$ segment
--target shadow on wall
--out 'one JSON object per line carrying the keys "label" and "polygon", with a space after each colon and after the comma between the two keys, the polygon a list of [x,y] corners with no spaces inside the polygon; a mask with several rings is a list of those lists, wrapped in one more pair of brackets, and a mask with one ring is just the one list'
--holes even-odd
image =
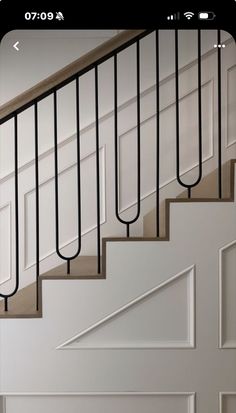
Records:
{"label": "shadow on wall", "polygon": [[5,404],[5,398],[1,396],[0,397],[0,413],[5,413],[5,406],[4,408]]}

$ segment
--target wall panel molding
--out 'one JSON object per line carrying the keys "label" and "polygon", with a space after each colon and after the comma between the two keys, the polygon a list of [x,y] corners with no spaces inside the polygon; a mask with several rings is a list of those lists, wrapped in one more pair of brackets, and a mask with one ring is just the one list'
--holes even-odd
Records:
{"label": "wall panel molding", "polygon": [[[232,117],[230,117],[231,114],[229,108],[232,103],[230,101],[230,93],[231,89],[234,93],[235,91],[235,84],[230,86],[230,77],[234,71],[235,80],[236,78],[236,65],[233,65],[227,69],[226,76],[226,82],[227,84],[226,89],[227,93],[226,102],[226,125],[227,129],[226,136],[226,148],[228,148],[236,143],[236,131],[234,127],[231,127],[231,130],[232,128],[234,132],[234,136],[233,138],[229,136],[230,134],[230,121],[232,122],[232,118],[234,123],[235,121],[235,117],[234,113],[232,113]],[[233,105],[233,110],[235,106],[236,105]]]}
{"label": "wall panel molding", "polygon": [[[194,265],[181,272],[142,294],[95,323],[63,343],[56,348],[60,350],[99,349],[97,348],[108,349],[155,349],[160,348],[164,349],[183,348],[195,348],[195,267]],[[187,281],[187,301],[186,306],[187,316],[187,337],[179,339],[172,338],[168,340],[156,338],[143,337],[144,333],[140,333],[142,337],[141,341],[137,338],[126,339],[127,330],[121,327],[122,334],[124,334],[124,337],[119,337],[118,343],[115,338],[114,343],[108,344],[106,336],[104,339],[104,331],[102,341],[96,344],[96,337],[95,340],[95,345],[91,339],[89,344],[83,344],[83,338],[88,336],[92,333],[96,334],[102,327],[116,323],[117,319],[123,316],[129,317],[129,312],[135,309],[140,304],[145,307],[148,300],[153,298],[157,294],[156,300],[159,301],[158,293],[166,290],[166,287],[169,288],[175,289],[175,283],[185,277]],[[145,325],[151,322],[151,317],[148,316],[148,320],[144,321]],[[141,330],[142,324],[141,318],[139,318],[139,324],[138,329]],[[133,325],[133,330],[135,330],[134,324]],[[164,305],[168,305],[166,301]],[[134,331],[131,333],[135,335]]]}
{"label": "wall panel molding", "polygon": [[[153,399],[157,399],[163,398],[173,400],[186,399],[186,402],[184,408],[186,407],[186,410],[180,412],[183,413],[196,413],[196,392],[148,392],[140,391],[124,392],[114,391],[112,392],[52,392],[48,393],[44,392],[34,393],[5,393],[3,396],[11,398],[21,398],[25,397],[34,398],[44,398],[42,397],[51,398],[55,397],[64,398],[76,397],[84,399],[89,398],[94,399],[95,406],[94,407],[94,413],[96,412],[96,401],[100,402],[103,398],[106,403],[109,398],[115,398],[127,400],[132,398],[135,399],[144,399],[144,404],[146,404],[147,411],[148,413],[148,404],[151,403],[152,409],[153,412],[153,403],[155,403]],[[168,406],[164,409],[163,413],[169,413],[166,409]],[[133,410],[129,413],[135,413],[135,404]],[[179,413],[179,407],[177,412]],[[130,402],[129,405],[130,408]],[[172,407],[171,410],[172,413]]]}
{"label": "wall panel molding", "polygon": [[[105,224],[107,219],[106,216],[106,197],[105,193],[106,183],[106,149],[105,144],[99,148],[100,158],[100,166],[101,170],[100,181],[104,190],[101,194],[103,209],[101,207],[101,225]],[[33,267],[36,263],[35,261],[31,262],[27,262],[27,214],[28,216],[27,207],[27,197],[36,191],[34,187],[24,193],[24,230],[24,270],[28,270],[28,269]],[[65,168],[59,171],[59,176],[61,176],[77,166],[75,161],[72,164]],[[77,237],[74,237],[61,244],[61,250],[77,241]],[[41,188],[46,185],[54,181],[54,175],[52,175],[40,183],[39,188]],[[45,254],[40,257],[40,262],[48,258],[56,253],[55,248],[54,248]],[[81,235],[84,236],[96,229],[96,225],[92,225],[82,232]],[[81,162],[87,161],[96,155],[95,150],[81,159]]]}
{"label": "wall panel molding", "polygon": [[[4,232],[4,238],[6,242],[3,244],[8,247],[7,248],[7,254],[4,255],[4,261],[7,260],[8,262],[8,269],[7,274],[1,275],[0,280],[0,286],[11,280],[13,275],[12,272],[13,251],[12,249],[13,245],[13,241],[12,236],[13,235],[12,228],[12,203],[11,201],[0,207],[0,218],[3,211],[7,211],[7,222],[8,230],[6,235]],[[7,242],[6,240],[7,237]]]}
{"label": "wall panel molding", "polygon": [[[234,413],[236,410],[236,392],[220,392],[219,395],[219,413]],[[233,400],[233,411],[232,409],[230,410],[225,406],[225,402],[227,399],[228,398],[232,398]]]}
{"label": "wall panel molding", "polygon": [[[214,135],[213,104],[213,96],[214,80],[210,79],[202,84],[202,90],[207,87],[211,88],[210,89],[210,95],[211,107],[209,108],[210,116],[210,121],[209,119],[210,127],[210,131],[209,142],[210,150],[207,155],[203,156],[203,164],[214,157]],[[136,205],[136,202],[130,202],[124,206],[121,205],[121,194],[119,194],[119,212],[121,213]],[[136,131],[136,125],[134,125],[118,136],[119,142],[123,139],[129,134]],[[197,93],[198,88],[193,88],[184,94],[182,94],[179,100],[180,102],[188,97],[193,95]],[[154,112],[146,117],[141,121],[141,128],[146,124],[154,120],[156,116]],[[176,176],[174,175],[166,180],[160,183],[160,190],[176,180]],[[185,168],[180,174],[181,177],[198,167],[198,163],[194,162],[189,168]],[[155,186],[153,189],[141,195],[141,201],[142,201],[150,196],[155,193],[156,190]],[[160,110],[160,115],[170,108],[175,107],[175,100],[172,100],[171,102]],[[121,181],[120,168],[119,169],[119,181]],[[152,91],[155,93],[155,90]],[[121,157],[121,155],[118,156]]]}
{"label": "wall panel molding", "polygon": [[[236,250],[236,240],[233,241],[221,248],[219,252],[219,347],[227,349],[236,349],[236,313],[232,311],[231,305],[232,297],[226,295],[235,291],[236,281],[236,275],[234,280],[231,274],[235,274]],[[231,337],[227,337],[227,329],[232,326]],[[227,281],[230,282],[230,279],[233,284],[232,286],[227,288]],[[227,311],[226,305],[230,306]],[[230,315],[230,321],[228,318]],[[234,320],[231,319],[234,317]]]}
{"label": "wall panel molding", "polygon": [[[118,110],[119,112],[136,102],[136,98],[135,96],[118,106]],[[58,143],[58,149],[59,149],[76,139],[76,134],[71,136],[67,136],[63,141]],[[180,75],[197,65],[197,59],[196,59],[186,65],[179,70]],[[160,87],[164,86],[169,82],[175,79],[175,72],[169,75],[162,79],[160,83]],[[26,170],[34,165],[34,158],[19,167],[19,174]],[[81,136],[90,130],[95,128],[95,122],[91,122],[83,127],[80,132]],[[11,171],[0,177],[0,184],[14,177],[14,171]],[[113,116],[113,108],[98,119],[100,124],[106,120]],[[54,149],[53,146],[44,152],[39,155],[39,162],[49,155],[53,154]],[[141,99],[147,95],[155,91],[156,87],[154,83],[152,86],[141,92]],[[216,50],[212,49],[204,54],[202,57],[202,61],[211,56],[216,54]],[[234,39],[229,39],[223,43],[228,45],[234,42]]]}

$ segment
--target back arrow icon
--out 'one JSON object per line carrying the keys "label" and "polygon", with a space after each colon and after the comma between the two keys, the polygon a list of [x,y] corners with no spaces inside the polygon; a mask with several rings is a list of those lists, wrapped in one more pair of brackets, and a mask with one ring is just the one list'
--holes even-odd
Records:
{"label": "back arrow icon", "polygon": [[19,41],[18,41],[12,46],[16,49],[15,50],[19,51],[19,48],[17,46],[19,45]]}

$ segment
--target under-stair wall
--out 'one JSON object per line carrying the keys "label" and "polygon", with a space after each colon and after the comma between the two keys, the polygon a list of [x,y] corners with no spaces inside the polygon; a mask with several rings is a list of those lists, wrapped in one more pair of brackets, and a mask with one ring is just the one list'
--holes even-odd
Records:
{"label": "under-stair wall", "polygon": [[[236,209],[235,201],[210,201],[179,200],[169,203],[169,241],[115,240],[107,242],[106,280],[94,281],[43,281],[43,318],[38,320],[1,320],[1,393],[6,396],[7,413],[27,413],[43,411],[49,413],[55,409],[61,413],[67,411],[74,413],[81,409],[87,413],[117,411],[155,413],[159,408],[162,413],[196,413],[194,400],[197,399],[198,413],[219,411],[220,396],[226,398],[228,389],[232,394],[229,404],[235,407],[234,391],[236,380],[235,359],[233,349],[236,343],[235,326],[235,299],[231,292],[235,287],[235,245]],[[234,169],[234,192],[236,179],[236,169]]]}

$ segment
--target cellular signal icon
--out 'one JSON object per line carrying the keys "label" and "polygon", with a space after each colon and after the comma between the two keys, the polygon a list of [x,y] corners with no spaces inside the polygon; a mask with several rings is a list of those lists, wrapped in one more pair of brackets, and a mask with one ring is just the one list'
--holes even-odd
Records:
{"label": "cellular signal icon", "polygon": [[178,12],[167,16],[167,20],[179,20],[180,18],[180,13]]}
{"label": "cellular signal icon", "polygon": [[185,12],[184,15],[189,21],[194,15],[194,13],[192,12]]}

